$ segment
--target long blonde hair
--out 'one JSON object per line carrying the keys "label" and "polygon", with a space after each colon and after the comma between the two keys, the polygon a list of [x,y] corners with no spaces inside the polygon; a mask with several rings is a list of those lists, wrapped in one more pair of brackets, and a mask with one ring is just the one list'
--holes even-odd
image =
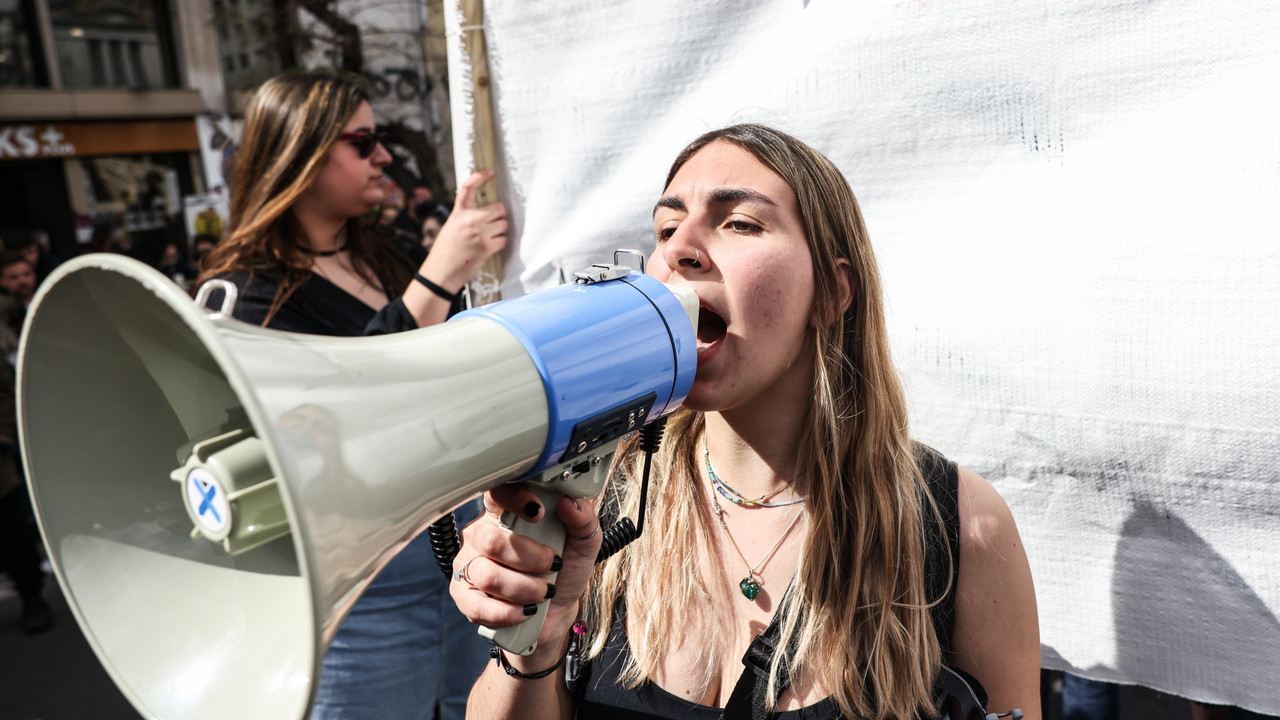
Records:
{"label": "long blonde hair", "polygon": [[[231,218],[224,238],[204,261],[198,283],[232,272],[271,273],[282,277],[266,323],[309,276],[310,256],[300,241],[303,231],[290,209],[300,196],[312,186],[335,142],[368,95],[361,81],[353,76],[324,73],[286,73],[270,79],[257,90],[246,113],[241,143],[237,150],[231,193]],[[378,236],[356,217],[347,222],[347,247],[357,268],[367,269],[389,295],[401,294],[409,282],[408,259],[390,243]]]}
{"label": "long blonde hair", "polygon": [[[669,172],[667,186],[686,161],[711,142],[730,142],[746,150],[789,184],[796,194],[812,258],[815,287],[815,314],[839,305],[838,258],[847,258],[853,267],[854,297],[843,317],[808,334],[814,344],[813,406],[801,436],[798,486],[806,489],[807,531],[793,586],[779,607],[783,640],[772,660],[770,702],[775,702],[778,669],[784,661],[793,677],[802,673],[830,691],[834,702],[846,717],[905,718],[932,712],[931,691],[941,654],[928,607],[938,599],[927,597],[921,520],[922,506],[941,522],[927,494],[908,431],[904,396],[891,358],[884,320],[879,273],[858,204],[845,178],[828,159],[789,135],[758,125],[739,125],[704,134],[682,151]],[[708,490],[696,467],[703,416],[683,409],[669,419],[666,442],[654,462],[652,509],[644,536],[598,569],[585,611],[592,633],[587,656],[599,655],[608,639],[614,604],[628,597],[630,659],[622,674],[630,685],[653,679],[659,658],[682,643],[680,618],[703,617],[711,635],[685,647],[701,647],[709,684],[722,667],[737,672],[737,658],[727,658],[732,610],[704,587],[696,569],[714,562]],[[619,455],[619,480],[606,489],[600,505],[604,516],[634,516],[639,503],[635,444]]]}

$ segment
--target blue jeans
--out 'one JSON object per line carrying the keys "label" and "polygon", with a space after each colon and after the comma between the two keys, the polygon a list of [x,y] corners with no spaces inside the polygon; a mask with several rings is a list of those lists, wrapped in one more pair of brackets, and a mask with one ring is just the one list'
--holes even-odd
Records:
{"label": "blue jeans", "polygon": [[1064,672],[1062,695],[1062,720],[1118,720],[1118,686],[1112,683],[1092,680]]}
{"label": "blue jeans", "polygon": [[[372,582],[340,627],[326,654],[311,720],[433,720],[438,708],[440,720],[463,720],[468,693],[488,660],[488,642],[478,636],[475,627],[458,612],[448,592],[448,583],[435,561],[425,532],[404,549]],[[479,515],[478,499],[456,511],[459,528]]]}

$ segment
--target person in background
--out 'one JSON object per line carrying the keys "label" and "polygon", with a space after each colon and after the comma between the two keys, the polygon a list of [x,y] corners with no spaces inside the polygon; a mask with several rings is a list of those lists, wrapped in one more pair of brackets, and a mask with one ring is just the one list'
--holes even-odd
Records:
{"label": "person in background", "polygon": [[1275,716],[1265,715],[1243,708],[1233,706],[1205,704],[1191,701],[1191,720],[1278,720]]}
{"label": "person in background", "polygon": [[447,206],[432,200],[420,204],[416,210],[417,216],[423,218],[421,228],[421,246],[429,251],[449,217],[449,210]]}
{"label": "person in background", "polygon": [[1061,696],[1062,702],[1062,720],[1119,720],[1119,687],[1113,683],[1091,679],[1064,672]]}
{"label": "person in background", "polygon": [[394,206],[389,205],[381,207],[378,211],[378,223],[379,229],[384,229],[393,227],[400,210]]}
{"label": "person in background", "polygon": [[218,244],[219,238],[212,235],[196,235],[192,244],[192,248],[194,263],[198,269],[206,258]]}
{"label": "person in background", "polygon": [[109,217],[95,222],[90,247],[90,252],[107,252],[132,256],[134,251],[132,236],[126,226],[122,217]]}
{"label": "person in background", "polygon": [[29,498],[20,467],[20,458],[17,452],[17,424],[15,410],[15,380],[13,364],[15,360],[24,308],[15,297],[0,296],[0,349],[6,360],[0,363],[0,570],[8,575],[19,598],[21,610],[21,627],[26,634],[34,635],[49,630],[54,622],[52,611],[43,596],[45,577],[36,529],[29,521]]}
{"label": "person in background", "polygon": [[418,235],[406,233],[396,221],[399,209],[392,205],[386,205],[379,209],[375,228],[382,234],[414,263],[419,265],[425,258],[425,253],[419,244]]}
{"label": "person in background", "polygon": [[430,189],[424,186],[419,185],[414,187],[405,199],[402,209],[395,220],[395,224],[400,231],[411,237],[418,237],[423,219],[417,212],[418,206],[426,202],[434,201],[434,195]]}
{"label": "person in background", "polygon": [[210,205],[196,215],[194,222],[194,234],[198,236],[201,235],[209,235],[219,239],[224,233],[225,223],[223,218],[214,205]]}
{"label": "person in background", "polygon": [[193,288],[193,283],[198,274],[196,270],[186,259],[175,240],[169,239],[163,244],[158,265],[158,269],[180,287],[188,291]]}
{"label": "person in background", "polygon": [[[235,165],[230,220],[222,240],[203,261],[200,282],[214,277],[229,280],[240,290],[232,315],[241,320],[277,330],[335,336],[376,335],[410,330],[442,322],[457,306],[461,291],[488,257],[506,245],[506,210],[499,204],[478,208],[474,202],[479,187],[493,172],[476,173],[461,184],[451,222],[442,230],[436,252],[415,267],[395,245],[362,219],[385,199],[383,170],[392,158],[382,144],[366,90],[357,78],[322,73],[291,73],[272,78],[258,89],[247,111]],[[487,658],[485,645],[448,599],[447,587],[425,535],[408,544],[374,579],[342,623],[326,655],[311,718],[318,720],[456,720],[465,712],[466,692]],[[412,436],[393,440],[412,444]]]}
{"label": "person in background", "polygon": [[34,267],[26,253],[6,251],[0,254],[0,290],[18,301],[24,309],[31,303],[38,284]]}
{"label": "person in background", "polygon": [[21,228],[10,228],[3,231],[3,251],[8,252],[17,252],[22,254],[31,265],[35,274],[37,285],[47,277],[59,263],[58,258],[40,242],[40,238],[44,238],[47,243],[47,234],[41,232],[33,233]]}
{"label": "person in background", "polygon": [[[525,657],[498,651],[470,694],[474,718],[716,718],[731,702],[746,717],[755,705],[789,719],[932,717],[935,681],[943,664],[968,672],[986,688],[992,714],[1020,709],[1029,720],[1041,718],[1038,621],[1031,572],[1012,514],[992,485],[911,438],[904,395],[891,357],[878,271],[861,213],[847,181],[829,159],[792,137],[760,125],[740,125],[704,134],[677,156],[652,214],[656,248],[647,268],[660,281],[693,289],[700,299],[696,378],[682,408],[671,416],[654,464],[645,531],[637,540],[597,566],[603,526],[638,513],[642,456],[634,439],[620,449],[611,482],[594,502],[563,497],[548,507],[518,483],[488,491],[485,516],[467,526],[450,592],[466,617],[493,628],[516,625],[549,603],[535,651]],[[536,522],[555,512],[569,535],[562,554],[500,526],[502,509]],[[756,635],[772,624],[778,633],[763,680],[741,662]],[[562,662],[574,637],[581,637],[581,673],[570,689]],[[544,575],[559,570],[554,587]]]}

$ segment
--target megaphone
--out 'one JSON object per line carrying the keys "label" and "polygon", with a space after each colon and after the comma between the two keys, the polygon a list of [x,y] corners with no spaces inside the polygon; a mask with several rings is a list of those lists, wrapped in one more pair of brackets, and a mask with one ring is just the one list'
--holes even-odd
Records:
{"label": "megaphone", "polygon": [[228,317],[231,292],[214,313],[203,308],[157,271],[124,257],[96,253],[62,264],[35,295],[22,334],[17,374],[20,438],[34,506],[56,576],[87,639],[117,685],[143,716],[165,720],[302,718],[310,706],[323,654],[343,617],[375,574],[416,534],[461,502],[501,483],[531,476],[566,483],[601,478],[609,466],[602,458],[623,434],[676,408],[693,385],[698,298],[615,264],[578,274],[578,282],[463,313],[440,326],[378,338],[336,338],[269,331]]}

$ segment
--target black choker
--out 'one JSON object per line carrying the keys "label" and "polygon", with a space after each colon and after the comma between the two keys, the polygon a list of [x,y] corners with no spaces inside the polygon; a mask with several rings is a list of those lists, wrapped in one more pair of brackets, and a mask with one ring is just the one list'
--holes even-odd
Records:
{"label": "black choker", "polygon": [[345,242],[343,245],[335,249],[322,251],[318,251],[308,250],[311,254],[322,257],[331,257],[347,250],[349,245]]}

